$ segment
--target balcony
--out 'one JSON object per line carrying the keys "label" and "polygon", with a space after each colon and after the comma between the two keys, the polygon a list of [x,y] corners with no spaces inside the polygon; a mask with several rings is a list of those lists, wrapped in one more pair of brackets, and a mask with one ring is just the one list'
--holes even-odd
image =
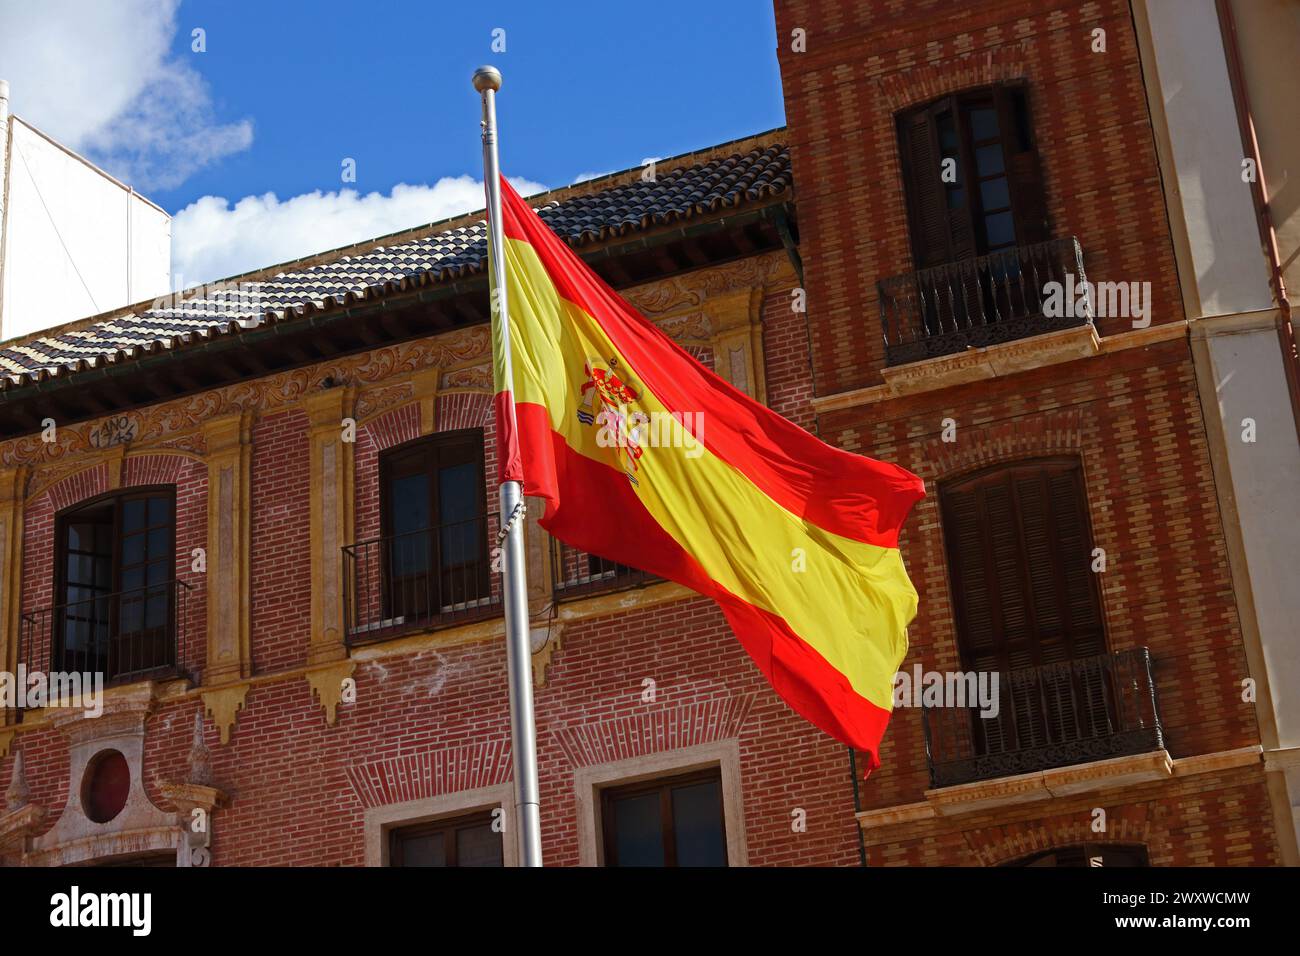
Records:
{"label": "balcony", "polygon": [[1057,317],[1044,315],[1047,283],[1055,282],[1078,289],[1086,281],[1080,244],[1072,237],[1009,249],[881,280],[878,289],[887,366],[895,366],[1092,323],[1091,303],[1078,310],[1069,302]]}
{"label": "balcony", "polygon": [[605,593],[643,586],[663,579],[635,568],[617,563],[570,546],[552,538],[552,591],[557,602],[598,593]]}
{"label": "balcony", "polygon": [[1165,749],[1148,649],[1140,648],[1013,671],[1000,676],[998,717],[981,719],[977,708],[925,708],[922,713],[931,787],[938,788]]}
{"label": "balcony", "polygon": [[114,593],[105,594],[22,614],[19,657],[29,672],[102,673],[107,686],[145,679],[180,675],[186,656],[188,603],[192,587],[180,579]]}
{"label": "balcony", "polygon": [[435,629],[485,619],[502,614],[501,593],[493,585],[498,576],[490,573],[487,544],[487,517],[482,516],[411,532],[372,539],[342,547],[347,644],[353,645],[388,639],[411,631]]}

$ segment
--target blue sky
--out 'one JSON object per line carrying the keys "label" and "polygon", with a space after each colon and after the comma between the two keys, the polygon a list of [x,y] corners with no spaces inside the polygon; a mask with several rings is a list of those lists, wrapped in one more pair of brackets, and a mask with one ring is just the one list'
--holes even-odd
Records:
{"label": "blue sky", "polygon": [[[407,0],[112,0],[0,0],[0,75],[11,81],[13,111],[130,183],[173,215],[173,268],[184,284],[217,278],[451,215],[482,204],[478,100],[468,81],[475,66],[492,61],[506,77],[499,101],[503,169],[529,185],[551,187],[758,132],[784,123],[771,0],[660,0],[654,4],[585,0],[472,4]],[[345,158],[356,160],[356,182],[340,179]],[[192,51],[194,28],[205,30],[206,52]],[[491,50],[496,29],[505,30],[505,52]]]}
{"label": "blue sky", "polygon": [[[172,212],[207,193],[229,196],[272,190],[283,195],[339,187],[342,156],[356,158],[358,189],[388,191],[396,182],[432,182],[442,175],[479,174],[478,103],[468,79],[476,65],[492,61],[506,77],[499,103],[504,169],[553,186],[571,182],[578,173],[626,168],[651,155],[668,156],[783,124],[771,0],[662,0],[653,4],[580,0],[557,3],[526,2],[464,3],[388,0],[311,3],[188,0],[181,5],[173,53],[190,57],[211,87],[217,112],[228,120],[250,117],[255,127],[252,148],[151,197]],[[207,53],[190,54],[189,24],[207,29]],[[506,53],[491,52],[492,30],[505,29]]]}

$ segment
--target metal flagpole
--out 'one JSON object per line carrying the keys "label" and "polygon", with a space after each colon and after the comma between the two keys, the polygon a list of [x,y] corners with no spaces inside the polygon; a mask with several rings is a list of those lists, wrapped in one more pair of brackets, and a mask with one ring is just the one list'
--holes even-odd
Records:
{"label": "metal flagpole", "polygon": [[[524,543],[524,501],[520,481],[505,481],[499,486],[501,527],[497,543],[504,548],[504,595],[513,760],[516,795],[516,819],[522,866],[541,866],[540,812]],[[485,65],[474,72],[473,85],[482,97],[482,135],[488,218],[488,238],[494,291],[492,317],[499,324],[501,348],[500,364],[507,388],[513,380],[501,212],[499,163],[496,130],[495,95],[502,82],[500,71]],[[507,413],[514,416],[514,402],[506,403]]]}

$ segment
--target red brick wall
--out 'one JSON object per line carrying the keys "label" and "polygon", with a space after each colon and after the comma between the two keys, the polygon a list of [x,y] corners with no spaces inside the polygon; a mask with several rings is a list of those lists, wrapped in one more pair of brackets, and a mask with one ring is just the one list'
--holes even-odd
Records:
{"label": "red brick wall", "polygon": [[765,366],[767,403],[773,410],[807,430],[815,431],[815,418],[811,403],[814,392],[808,353],[808,325],[806,312],[794,312],[790,288],[769,293],[763,300],[761,315]]}
{"label": "red brick wall", "polygon": [[251,648],[254,673],[269,672],[305,664],[310,631],[310,480],[307,414],[297,409],[271,414],[256,420],[252,429],[251,548],[250,576],[251,602]]}
{"label": "red brick wall", "polygon": [[[878,383],[883,357],[875,282],[913,270],[894,122],[894,112],[956,90],[1024,77],[1027,83],[1053,238],[1078,236],[1091,281],[1151,281],[1153,324],[1183,319],[1173,255],[1128,4],[1122,0],[1009,0],[974,3],[928,0],[844,4],[833,0],[780,0],[776,4],[778,45],[795,179],[801,254],[804,258],[820,395]],[[1092,29],[1106,29],[1107,53],[1091,53]],[[1099,323],[1102,335],[1130,328],[1129,319],[1115,318]],[[791,52],[791,34],[797,27],[806,31],[807,53]]]}

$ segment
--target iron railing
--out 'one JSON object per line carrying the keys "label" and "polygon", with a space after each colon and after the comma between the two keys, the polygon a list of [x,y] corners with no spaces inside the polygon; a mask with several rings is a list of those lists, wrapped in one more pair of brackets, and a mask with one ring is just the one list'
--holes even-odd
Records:
{"label": "iron railing", "polygon": [[180,675],[185,659],[189,596],[193,588],[179,579],[122,591],[98,595],[22,614],[20,656],[28,671],[102,673],[106,684],[118,684],[149,677]]}
{"label": "iron railing", "polygon": [[[892,366],[1092,323],[1091,302],[1078,308],[1078,293],[1086,279],[1081,248],[1076,238],[1071,237],[1018,247],[879,280],[878,291],[887,366]],[[1059,315],[1044,315],[1049,283],[1061,283]]]}
{"label": "iron railing", "polygon": [[421,530],[371,539],[342,547],[346,632],[349,644],[386,639],[414,630],[441,627],[494,616],[502,613],[501,596],[490,568],[486,515]]}
{"label": "iron railing", "polygon": [[552,590],[557,601],[586,595],[642,586],[662,579],[643,571],[578,549],[552,538],[551,543]]}
{"label": "iron railing", "polygon": [[939,787],[1160,750],[1164,742],[1149,651],[1145,647],[1007,672],[1000,675],[997,717],[981,717],[978,706],[924,708],[922,714],[931,785]]}

